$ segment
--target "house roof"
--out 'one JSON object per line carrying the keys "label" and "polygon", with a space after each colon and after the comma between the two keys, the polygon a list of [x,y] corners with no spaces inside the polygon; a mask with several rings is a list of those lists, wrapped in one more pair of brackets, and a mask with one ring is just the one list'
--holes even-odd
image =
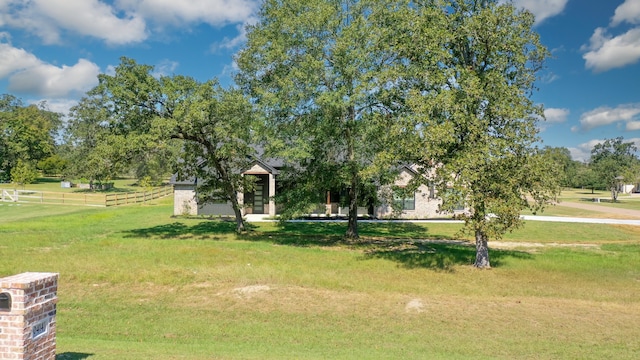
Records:
{"label": "house roof", "polygon": [[[259,159],[255,159],[245,171],[246,171],[255,165],[258,165],[264,169],[269,173],[275,175],[279,175],[279,170],[283,165],[283,161],[280,159],[269,159],[263,160]],[[178,180],[177,173],[174,173],[170,179],[170,185],[193,185],[197,182],[195,177],[191,177],[182,180]]]}
{"label": "house roof", "polygon": [[190,177],[187,179],[182,180],[178,180],[177,175],[177,173],[174,173],[171,177],[169,183],[172,185],[191,185],[195,184],[195,177]]}
{"label": "house roof", "polygon": [[415,170],[415,169],[410,166],[406,164],[402,165],[401,165],[399,169],[400,171],[403,170],[403,169],[408,171],[408,172],[413,175],[411,176],[415,176],[419,175],[419,172]]}
{"label": "house roof", "polygon": [[278,168],[280,168],[283,166],[283,162],[281,160],[277,161],[276,162],[274,158],[273,160],[275,161],[264,161],[260,159],[256,159],[251,165],[250,167],[251,167],[257,164],[272,174],[275,175],[279,174],[279,172]]}

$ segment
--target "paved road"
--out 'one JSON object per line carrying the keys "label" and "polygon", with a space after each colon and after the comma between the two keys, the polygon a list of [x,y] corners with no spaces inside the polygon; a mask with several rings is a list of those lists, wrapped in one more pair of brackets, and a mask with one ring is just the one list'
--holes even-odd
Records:
{"label": "paved road", "polygon": [[583,218],[571,217],[549,216],[541,216],[526,215],[522,216],[525,220],[536,221],[559,222],[584,223],[605,224],[632,225],[640,226],[640,220],[626,220],[618,219],[596,218]]}
{"label": "paved road", "polygon": [[627,209],[621,208],[617,208],[601,205],[596,205],[592,203],[576,202],[560,202],[555,205],[558,206],[568,207],[586,210],[599,212],[611,214],[623,215],[640,219],[640,210]]}
{"label": "paved road", "polygon": [[[596,218],[561,217],[559,216],[545,216],[523,215],[522,219],[529,221],[565,222],[574,223],[611,224],[640,226],[640,220],[626,220],[618,219]],[[357,222],[362,223],[390,222],[403,223],[401,222],[410,223],[460,223],[464,222],[460,220],[440,219],[427,219],[423,220],[360,220]],[[347,222],[347,220],[341,219],[337,219],[335,220],[317,220],[317,221],[340,222]],[[315,220],[290,220],[290,222],[306,222],[313,221]],[[267,222],[270,221],[278,221],[276,220],[261,220],[257,219],[252,221],[258,222],[263,221]]]}
{"label": "paved road", "polygon": [[571,222],[590,223],[611,224],[632,225],[636,225],[640,226],[640,210],[617,208],[606,206],[580,202],[560,202],[555,205],[560,206],[599,212],[604,214],[621,215],[628,217],[637,218],[635,219],[624,219],[596,218],[559,217],[557,216],[523,216],[524,220],[559,222]]}
{"label": "paved road", "polygon": [[[598,218],[586,218],[572,217],[550,216],[523,215],[522,218],[529,221],[564,222],[575,223],[613,224],[622,225],[627,225],[640,226],[640,210],[624,209],[585,203],[563,202],[555,204],[559,206],[569,207],[599,212],[605,214],[614,214],[638,218],[636,219],[620,219]],[[457,222],[461,223],[462,221],[442,219],[436,220],[361,220],[358,222],[383,222],[381,221],[432,223],[439,222],[450,223]],[[276,221],[274,220],[267,220],[256,217],[248,220],[251,221]],[[323,221],[342,221],[346,222],[346,220],[320,220]],[[303,222],[309,220],[300,220]]]}

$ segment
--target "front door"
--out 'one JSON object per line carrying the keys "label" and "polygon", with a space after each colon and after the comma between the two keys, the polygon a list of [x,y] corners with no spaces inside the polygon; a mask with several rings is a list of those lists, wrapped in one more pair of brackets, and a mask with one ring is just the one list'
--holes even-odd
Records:
{"label": "front door", "polygon": [[265,192],[266,182],[264,176],[257,176],[257,180],[255,184],[255,190],[253,194],[253,199],[252,214],[264,214],[265,197],[268,195]]}

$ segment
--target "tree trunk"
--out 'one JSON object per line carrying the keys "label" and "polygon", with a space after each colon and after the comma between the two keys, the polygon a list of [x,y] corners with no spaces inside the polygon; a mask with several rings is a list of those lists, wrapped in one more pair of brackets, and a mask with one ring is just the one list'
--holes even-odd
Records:
{"label": "tree trunk", "polygon": [[488,249],[488,238],[486,234],[480,229],[475,229],[476,247],[476,257],[474,267],[479,268],[490,268],[489,254]]}
{"label": "tree trunk", "polygon": [[[345,133],[349,171],[351,179],[351,185],[348,193],[349,195],[349,206],[348,227],[345,238],[354,240],[359,238],[357,223],[358,195],[359,177],[356,163],[355,148],[355,140],[352,132],[353,128],[356,124],[356,111],[354,106],[348,106],[347,112]],[[348,92],[350,94],[353,88],[350,88]]]}
{"label": "tree trunk", "polygon": [[[236,220],[236,233],[240,234],[246,230],[240,207],[238,200],[238,193],[236,185],[233,182],[227,170],[219,159],[215,158],[214,165],[221,177],[226,183],[225,190],[229,196],[235,216]],[[215,151],[215,147],[210,144],[206,147],[210,152],[212,155]]]}
{"label": "tree trunk", "polygon": [[233,208],[236,220],[236,231],[237,233],[241,233],[245,231],[245,227],[243,218],[242,213],[237,199],[237,195],[234,191],[234,196],[231,196],[231,200],[232,208]]}
{"label": "tree trunk", "polygon": [[357,223],[357,212],[358,208],[357,193],[357,177],[354,176],[351,183],[351,187],[349,190],[349,205],[348,228],[345,237],[348,239],[358,239],[359,237]]}

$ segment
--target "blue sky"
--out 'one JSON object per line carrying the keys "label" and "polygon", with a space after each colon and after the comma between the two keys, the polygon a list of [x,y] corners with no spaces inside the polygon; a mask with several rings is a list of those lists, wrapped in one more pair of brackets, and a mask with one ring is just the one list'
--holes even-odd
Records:
{"label": "blue sky", "polygon": [[[88,90],[97,84],[97,74],[111,72],[121,56],[131,57],[140,63],[154,65],[159,74],[184,74],[203,80],[218,77],[223,84],[229,83],[234,70],[233,57],[245,40],[244,25],[254,22],[259,2],[252,0],[0,0],[0,92],[13,94],[29,103],[46,101],[51,110],[65,113]],[[540,74],[539,89],[533,97],[536,102],[544,104],[547,121],[540,125],[544,145],[568,147],[576,160],[586,160],[593,145],[606,139],[621,136],[640,145],[640,0],[513,0],[517,6],[526,8],[536,15],[535,30],[540,33],[542,41],[553,54]]]}

